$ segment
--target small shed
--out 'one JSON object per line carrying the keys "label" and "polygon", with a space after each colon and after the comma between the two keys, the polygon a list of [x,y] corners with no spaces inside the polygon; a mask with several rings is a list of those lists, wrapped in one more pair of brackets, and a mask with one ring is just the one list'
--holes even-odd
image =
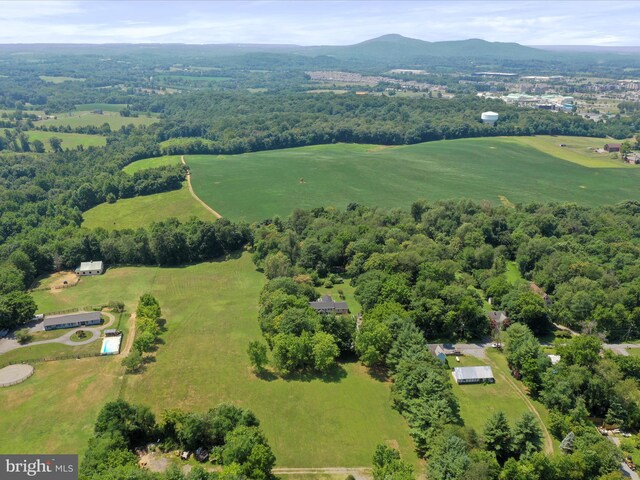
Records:
{"label": "small shed", "polygon": [[548,354],[548,358],[549,358],[552,365],[555,365],[559,363],[561,359],[561,357],[560,355]]}
{"label": "small shed", "polygon": [[621,144],[608,144],[610,143],[606,144],[605,143],[604,150],[610,153],[615,152],[619,152],[621,147]]}
{"label": "small shed", "polygon": [[104,336],[106,337],[110,337],[117,336],[120,334],[118,330],[116,329],[105,329],[104,332]]}
{"label": "small shed", "polygon": [[474,366],[470,367],[455,367],[452,374],[458,384],[488,383],[494,383],[495,379],[492,370],[490,366]]}
{"label": "small shed", "polygon": [[98,275],[102,274],[104,270],[102,261],[90,261],[88,262],[81,262],[81,265],[74,271],[78,275],[84,276],[91,275]]}

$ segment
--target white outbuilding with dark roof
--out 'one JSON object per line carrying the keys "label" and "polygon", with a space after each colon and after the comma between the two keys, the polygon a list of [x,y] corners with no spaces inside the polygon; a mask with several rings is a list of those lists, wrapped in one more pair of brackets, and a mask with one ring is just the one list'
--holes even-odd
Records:
{"label": "white outbuilding with dark roof", "polygon": [[99,275],[103,273],[103,261],[90,261],[88,262],[81,262],[81,265],[75,270],[75,274],[84,276],[89,275]]}
{"label": "white outbuilding with dark roof", "polygon": [[43,322],[43,326],[44,330],[51,330],[65,328],[75,328],[85,326],[98,325],[102,323],[101,313],[98,311],[93,311],[91,312],[85,312],[66,314],[46,316]]}
{"label": "white outbuilding with dark roof", "polygon": [[494,383],[495,379],[492,370],[490,366],[474,366],[470,367],[456,367],[452,373],[454,378],[458,384],[483,383]]}

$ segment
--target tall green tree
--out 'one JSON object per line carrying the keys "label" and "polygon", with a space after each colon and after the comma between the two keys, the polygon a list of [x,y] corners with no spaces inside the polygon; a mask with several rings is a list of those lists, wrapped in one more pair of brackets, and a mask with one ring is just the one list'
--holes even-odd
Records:
{"label": "tall green tree", "polygon": [[512,454],[512,435],[511,430],[504,412],[498,411],[489,418],[486,423],[484,428],[483,437],[485,444],[487,450],[494,452],[499,463],[503,464]]}

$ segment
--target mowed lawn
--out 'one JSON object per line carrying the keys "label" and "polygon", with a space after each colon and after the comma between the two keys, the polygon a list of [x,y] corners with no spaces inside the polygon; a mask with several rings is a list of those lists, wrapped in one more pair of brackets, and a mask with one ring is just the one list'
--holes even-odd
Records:
{"label": "mowed lawn", "polygon": [[181,189],[168,192],[117,200],[114,204],[105,203],[101,204],[83,213],[84,221],[82,225],[88,228],[94,228],[101,227],[109,230],[146,227],[152,223],[174,217],[182,221],[186,221],[193,216],[203,220],[214,221],[215,217],[191,196],[185,183]]}
{"label": "mowed lawn", "polygon": [[527,405],[510,384],[505,381],[500,375],[505,373],[502,369],[487,361],[469,355],[460,357],[460,362],[455,362],[455,357],[449,356],[448,361],[451,368],[468,366],[491,365],[497,382],[490,384],[478,384],[458,385],[451,375],[454,392],[460,403],[461,415],[466,426],[474,428],[478,433],[482,433],[486,421],[496,412],[503,411],[512,424],[520,418],[523,414],[529,410]]}
{"label": "mowed lawn", "polygon": [[50,138],[54,137],[59,138],[62,142],[61,147],[64,149],[75,149],[79,146],[88,147],[92,146],[99,147],[106,145],[106,137],[99,135],[84,134],[76,133],[54,132],[34,130],[26,131],[30,141],[39,140],[43,142],[46,151],[53,151],[49,142]]}
{"label": "mowed lawn", "polygon": [[[406,425],[402,417],[391,408],[389,384],[375,380],[357,363],[344,364],[336,375],[325,379],[284,380],[272,377],[261,379],[253,374],[246,353],[249,341],[261,338],[257,317],[257,298],[265,280],[263,275],[256,271],[247,253],[240,258],[177,268],[131,267],[107,270],[105,275],[83,279],[79,285],[53,294],[47,291],[33,292],[40,310],[49,311],[121,298],[132,309],[141,293],[149,291],[159,299],[168,328],[154,361],[140,376],[128,376],[124,396],[127,400],[150,405],[158,415],[163,409],[177,407],[202,412],[226,400],[251,409],[257,414],[276,455],[278,467],[370,466],[374,447],[381,442],[398,446],[405,457],[415,463],[416,459]],[[35,425],[25,431],[12,427],[15,443],[27,452],[41,451],[52,431],[31,422]],[[17,410],[0,422],[23,425],[38,407],[34,403],[30,409]],[[101,405],[120,386],[107,382],[100,373],[92,381],[104,387],[104,396],[95,399]],[[47,398],[49,411],[54,412],[57,404],[66,402],[65,384]],[[84,424],[79,417],[75,443],[67,451],[82,449],[87,436],[81,431]],[[0,391],[0,403],[8,395],[11,389]],[[41,437],[33,436],[33,429],[43,429]],[[100,406],[82,405],[95,413]],[[74,423],[73,416],[65,415],[63,421]],[[58,380],[49,379],[51,391]],[[58,362],[60,370],[66,368],[64,363]],[[21,388],[31,385],[30,379]]]}
{"label": "mowed lawn", "polygon": [[[0,389],[0,403],[2,410],[0,417],[0,452],[4,454],[15,453],[84,453],[98,413],[104,402],[116,400],[123,371],[119,358],[95,357],[91,358],[40,363],[35,364],[35,373],[30,379],[18,385]],[[0,355],[1,362],[4,355]]]}
{"label": "mowed lawn", "polygon": [[406,208],[417,199],[433,200],[466,197],[477,201],[486,200],[498,205],[503,195],[510,203],[529,202],[573,202],[590,206],[640,199],[640,168],[589,168],[545,153],[514,137],[510,138],[483,138],[442,141],[395,147],[347,144],[326,145],[225,156],[203,155],[189,155],[185,157],[192,171],[192,183],[196,193],[211,207],[229,219],[254,221],[278,215],[287,216],[294,208],[309,208],[330,205],[343,208],[351,201],[373,206]]}

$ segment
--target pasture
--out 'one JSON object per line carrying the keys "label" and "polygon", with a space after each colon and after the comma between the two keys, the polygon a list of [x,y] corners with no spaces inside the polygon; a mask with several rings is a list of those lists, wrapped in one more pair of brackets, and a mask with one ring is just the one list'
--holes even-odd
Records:
{"label": "pasture", "polygon": [[[540,151],[544,138],[529,145],[531,138],[511,137],[507,138],[482,138],[442,141],[395,147],[348,144],[323,145],[234,155],[189,155],[185,157],[192,173],[192,185],[199,197],[222,215],[233,220],[257,221],[276,215],[287,216],[296,208],[309,208],[330,205],[343,208],[351,202],[374,206],[408,208],[413,201],[421,199],[433,200],[465,197],[477,201],[487,200],[492,203],[571,202],[591,206],[640,199],[640,168],[626,167],[621,163],[605,159],[597,161],[623,168],[592,168]],[[580,155],[570,150],[572,157]],[[583,161],[589,161],[588,155],[584,155]]]}
{"label": "pasture", "polygon": [[92,103],[90,104],[78,104],[74,107],[76,111],[82,111],[89,112],[97,110],[101,110],[104,112],[113,112],[118,113],[127,107],[127,104],[118,104],[96,103]]}
{"label": "pasture", "polygon": [[144,159],[136,161],[124,167],[123,171],[131,175],[138,171],[151,168],[155,168],[165,166],[180,165],[181,161],[180,155],[174,155],[170,156],[157,157]]}
{"label": "pasture", "polygon": [[106,137],[99,135],[93,135],[76,133],[54,132],[35,130],[26,131],[30,141],[39,140],[43,142],[46,151],[52,151],[49,141],[50,138],[55,137],[62,140],[61,148],[65,149],[75,149],[81,145],[86,148],[91,146],[98,147],[106,145]]}
{"label": "pasture", "polygon": [[152,223],[172,217],[185,221],[194,216],[202,220],[212,221],[216,218],[191,196],[185,183],[181,189],[167,192],[118,200],[117,202],[112,204],[106,203],[101,204],[83,213],[84,222],[82,226],[89,228],[101,227],[110,230],[146,227]]}
{"label": "pasture", "polygon": [[[39,451],[76,451],[84,447],[92,419],[104,401],[115,397],[120,388],[126,400],[150,405],[158,415],[163,409],[175,407],[203,411],[223,401],[229,401],[252,409],[258,416],[281,467],[369,466],[376,443],[385,442],[399,446],[403,456],[413,463],[417,462],[405,422],[391,407],[389,384],[374,379],[358,363],[346,363],[326,378],[282,379],[269,375],[258,379],[249,365],[246,350],[249,341],[261,338],[257,317],[258,294],[264,283],[264,276],[256,270],[247,253],[238,258],[175,268],[135,267],[109,269],[104,275],[85,278],[77,287],[65,289],[55,294],[45,291],[33,292],[40,311],[62,310],[76,305],[120,299],[131,309],[141,294],[148,291],[158,298],[167,322],[167,331],[152,363],[139,376],[128,376],[123,386],[111,376],[122,374],[109,368],[111,360],[97,359],[92,361],[105,361],[81,375],[75,370],[68,376],[62,373],[82,363],[73,361],[47,364],[47,369],[39,371],[33,377],[49,385],[49,394],[40,393],[39,402],[47,402],[47,411],[51,412],[51,422],[57,422],[66,410],[66,388],[78,388],[77,382],[68,387],[67,382],[76,375],[84,391],[91,392],[96,398],[87,399],[77,417],[71,414],[64,416],[68,439],[50,444],[51,428],[30,426],[22,430],[39,403],[27,401],[13,389],[0,390],[0,403],[9,406],[10,415],[0,418],[0,443],[8,427],[12,438],[12,448],[26,452]],[[18,387],[23,391],[31,386],[30,394],[42,385],[30,380]]]}
{"label": "pasture", "polygon": [[80,78],[64,76],[48,76],[42,75],[38,77],[42,80],[42,81],[55,84],[58,84],[69,81],[73,81],[75,82],[82,81],[80,82],[87,80],[84,78]]}
{"label": "pasture", "polygon": [[94,126],[99,127],[108,122],[112,130],[117,130],[124,126],[131,124],[135,126],[151,124],[159,120],[157,118],[141,115],[137,117],[122,117],[119,113],[105,110],[102,114],[96,113],[92,113],[89,111],[76,111],[57,114],[55,119],[46,119],[33,122],[37,125],[58,126],[69,126],[72,128],[88,126]]}

